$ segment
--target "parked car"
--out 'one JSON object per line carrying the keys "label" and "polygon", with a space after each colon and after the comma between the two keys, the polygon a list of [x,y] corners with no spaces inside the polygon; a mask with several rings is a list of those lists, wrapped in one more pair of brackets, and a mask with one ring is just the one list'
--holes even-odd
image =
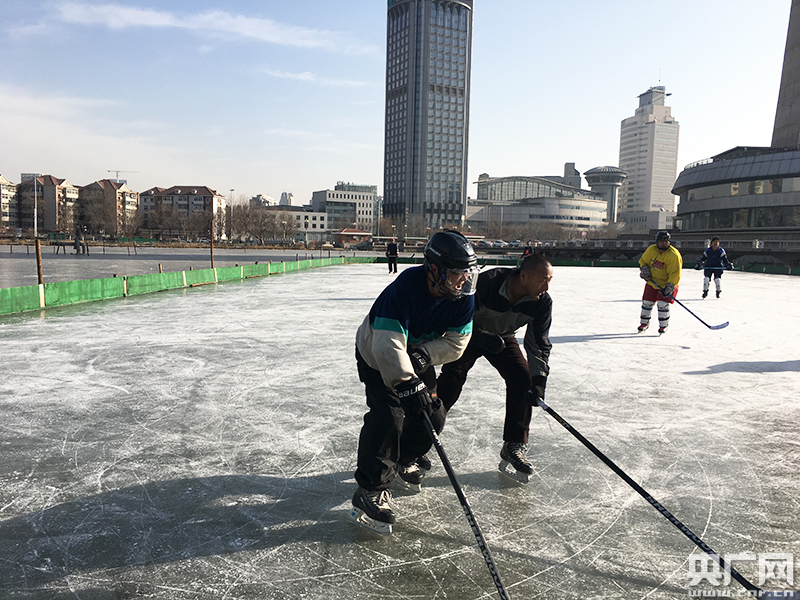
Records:
{"label": "parked car", "polygon": [[492,245],[495,248],[504,248],[508,247],[508,243],[502,240],[495,240]]}
{"label": "parked car", "polygon": [[521,243],[521,241],[519,240],[514,240],[508,243],[510,248],[516,248],[520,247]]}
{"label": "parked car", "polygon": [[492,245],[489,241],[485,240],[479,240],[477,244],[478,249],[479,248],[488,248],[492,247]]}

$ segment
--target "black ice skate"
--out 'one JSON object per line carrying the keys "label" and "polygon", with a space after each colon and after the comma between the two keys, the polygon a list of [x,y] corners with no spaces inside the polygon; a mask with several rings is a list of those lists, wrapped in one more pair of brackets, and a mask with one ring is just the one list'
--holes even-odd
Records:
{"label": "black ice skate", "polygon": [[421,491],[421,485],[425,475],[425,473],[420,467],[418,462],[415,462],[409,465],[400,466],[398,473],[398,477],[395,481],[403,487],[413,492],[417,493]]}
{"label": "black ice skate", "polygon": [[382,535],[390,535],[392,531],[392,526],[395,522],[395,516],[390,506],[391,494],[390,490],[371,491],[358,487],[352,499],[352,506],[349,514],[351,519],[359,525]]}
{"label": "black ice skate", "polygon": [[432,464],[430,459],[426,453],[417,459],[417,464],[421,470],[426,472],[431,470]]}
{"label": "black ice skate", "polygon": [[521,483],[528,483],[529,477],[533,472],[532,466],[526,457],[527,445],[520,443],[514,443],[504,442],[500,455],[501,459],[499,466],[500,472]]}
{"label": "black ice skate", "polygon": [[638,326],[637,334],[638,333],[642,333],[647,330],[648,326],[649,328],[649,323],[643,323]]}
{"label": "black ice skate", "polygon": [[703,290],[702,297],[704,299],[706,298],[708,294],[708,290],[706,289],[707,290]]}
{"label": "black ice skate", "polygon": [[667,329],[666,327],[659,327],[658,332],[659,335],[664,335],[662,334],[666,333]]}
{"label": "black ice skate", "polygon": [[716,293],[716,298],[719,298],[721,294],[721,290],[717,290]]}

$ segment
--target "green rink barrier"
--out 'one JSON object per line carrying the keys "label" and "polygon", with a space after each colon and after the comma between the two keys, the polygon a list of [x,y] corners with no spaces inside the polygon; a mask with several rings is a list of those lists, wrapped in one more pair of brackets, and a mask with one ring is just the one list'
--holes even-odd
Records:
{"label": "green rink barrier", "polygon": [[124,278],[117,278],[92,279],[60,282],[44,283],[44,289],[45,307],[64,306],[78,303],[123,297],[125,293],[125,283]]}
{"label": "green rink barrier", "polygon": [[37,285],[10,288],[0,288],[0,314],[23,312],[40,309],[42,304],[40,296],[40,287],[44,287]]}
{"label": "green rink barrier", "polygon": [[126,277],[127,287],[126,295],[130,296],[167,290],[183,288],[186,284],[182,271],[173,272],[149,274],[138,275]]}
{"label": "green rink barrier", "polygon": [[343,257],[339,257],[244,265],[239,266],[159,273],[119,277],[46,283],[41,285],[6,288],[0,288],[0,315],[24,312],[47,308],[178,289],[229,281],[240,281],[244,279],[287,273],[334,265],[374,263],[376,257]]}

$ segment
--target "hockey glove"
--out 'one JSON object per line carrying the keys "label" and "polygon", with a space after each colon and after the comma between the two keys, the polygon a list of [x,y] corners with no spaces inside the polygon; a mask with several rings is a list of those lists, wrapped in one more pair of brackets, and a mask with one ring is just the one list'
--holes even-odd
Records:
{"label": "hockey glove", "polygon": [[526,400],[533,406],[539,406],[544,399],[546,383],[546,377],[542,376],[532,377],[532,384],[530,389],[526,393]]}
{"label": "hockey glove", "polygon": [[430,353],[422,346],[418,346],[408,351],[415,374],[418,375],[428,369],[431,363]]}
{"label": "hockey glove", "polygon": [[415,377],[409,380],[401,382],[395,385],[395,390],[405,411],[412,415],[418,415],[425,411],[429,416],[432,412],[432,398],[425,384],[418,378]]}
{"label": "hockey glove", "polygon": [[728,263],[726,266],[726,270],[733,270],[734,266],[733,263]]}
{"label": "hockey glove", "polygon": [[668,282],[662,289],[662,294],[664,297],[668,297],[672,295],[675,289],[675,285],[672,283]]}
{"label": "hockey glove", "polygon": [[702,266],[700,262],[697,262],[695,265],[695,270],[701,270]]}
{"label": "hockey glove", "polygon": [[505,342],[501,336],[497,334],[493,334],[478,330],[474,330],[472,336],[472,340],[482,350],[490,354],[496,354],[502,351],[505,347]]}
{"label": "hockey glove", "polygon": [[651,275],[651,270],[649,266],[645,265],[641,266],[640,267],[640,276],[643,280],[647,281],[650,279]]}

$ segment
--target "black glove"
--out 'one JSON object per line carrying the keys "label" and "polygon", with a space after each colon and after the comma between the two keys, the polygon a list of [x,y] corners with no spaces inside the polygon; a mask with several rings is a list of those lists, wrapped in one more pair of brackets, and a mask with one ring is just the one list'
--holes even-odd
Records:
{"label": "black glove", "polygon": [[422,346],[418,346],[408,351],[415,374],[418,375],[428,369],[431,363],[431,359],[428,350]]}
{"label": "black glove", "polygon": [[546,383],[546,377],[542,376],[532,377],[532,384],[530,388],[526,393],[526,398],[532,406],[538,406],[544,399]]}
{"label": "black glove", "polygon": [[666,283],[662,290],[662,294],[664,297],[668,297],[673,294],[673,293],[675,289],[675,285],[672,283]]}
{"label": "black glove", "polygon": [[650,267],[646,265],[642,265],[641,267],[640,265],[640,276],[643,280],[647,281],[650,279],[651,275],[651,271]]}
{"label": "black glove", "polygon": [[726,267],[726,270],[732,270],[734,267],[733,263],[728,263]]}
{"label": "black glove", "polygon": [[695,270],[701,270],[702,266],[700,262],[697,262],[695,265]]}
{"label": "black glove", "polygon": [[413,415],[418,415],[425,411],[429,416],[432,412],[432,398],[425,384],[419,378],[415,377],[409,380],[401,382],[395,385],[395,390],[406,412]]}
{"label": "black glove", "polygon": [[472,332],[472,339],[479,348],[490,354],[496,354],[505,349],[505,342],[501,336],[497,334],[493,334],[478,330]]}

